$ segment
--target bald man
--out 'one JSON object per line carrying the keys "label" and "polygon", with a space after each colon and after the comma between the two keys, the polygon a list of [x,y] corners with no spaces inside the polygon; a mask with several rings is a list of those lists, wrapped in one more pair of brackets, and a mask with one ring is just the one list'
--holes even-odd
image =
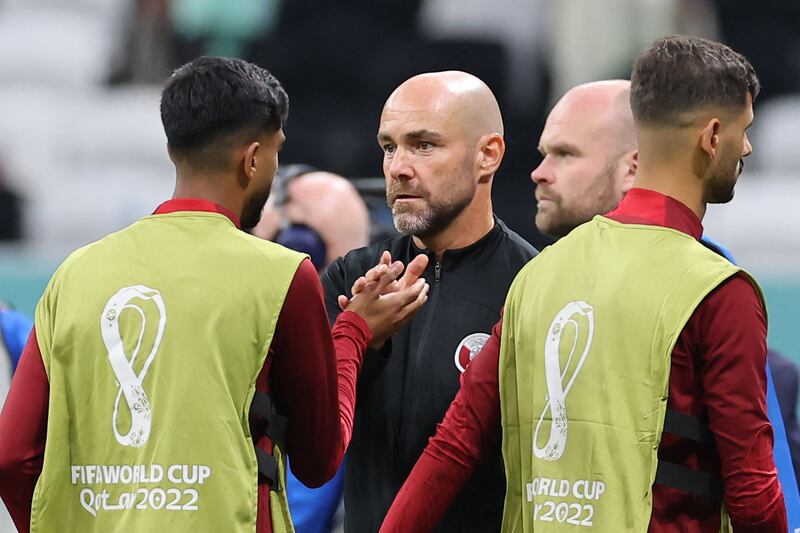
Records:
{"label": "bald man", "polygon": [[[489,88],[479,79],[462,71],[421,74],[404,82],[388,98],[382,111],[377,139],[382,152],[387,198],[399,237],[348,253],[330,265],[323,277],[327,308],[332,321],[340,311],[338,295],[351,296],[351,287],[358,278],[382,259],[408,262],[419,254],[426,254],[430,261],[423,275],[431,284],[430,302],[380,350],[367,356],[360,381],[353,439],[349,449],[345,485],[345,532],[376,532],[393,499],[458,390],[460,376],[488,338],[512,279],[521,267],[536,254],[535,250],[493,215],[491,196],[492,181],[504,155],[503,123],[497,101]],[[496,531],[500,528],[505,484],[499,447],[495,448],[466,484],[438,531]]]}
{"label": "bald man", "polygon": [[[290,226],[302,225],[317,233],[319,239],[324,245],[324,255],[317,260],[312,252],[311,259],[316,261],[318,270],[325,268],[335,259],[354,249],[367,246],[369,238],[369,214],[365,203],[352,183],[343,177],[329,172],[317,171],[302,165],[290,165],[286,170],[289,174],[282,175],[282,168],[275,179],[286,180],[280,185],[285,188],[285,194],[272,194],[264,207],[260,222],[252,232],[259,237],[272,240],[283,230]],[[302,167],[295,171],[292,167]]]}
{"label": "bald man", "polygon": [[537,211],[535,220],[538,231],[555,238],[563,237],[575,227],[588,221],[596,215],[611,211],[632,186],[636,174],[638,154],[632,113],[629,102],[630,82],[626,80],[610,80],[582,84],[568,91],[555,105],[548,117],[537,148],[544,158],[541,163],[530,175],[536,186]]}

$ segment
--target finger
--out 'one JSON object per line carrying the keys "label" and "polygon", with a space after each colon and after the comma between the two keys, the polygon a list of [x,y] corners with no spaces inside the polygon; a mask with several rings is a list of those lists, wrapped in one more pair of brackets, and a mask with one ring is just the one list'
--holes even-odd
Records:
{"label": "finger", "polygon": [[428,285],[424,279],[420,279],[411,286],[400,290],[399,292],[382,296],[384,298],[387,305],[394,305],[401,308],[412,303],[423,290],[427,292]]}
{"label": "finger", "polygon": [[427,267],[429,260],[428,256],[424,254],[418,254],[407,266],[405,271],[400,280],[401,284],[401,287],[405,288],[410,286],[417,281],[424,272]]}
{"label": "finger", "polygon": [[401,325],[413,316],[428,300],[429,289],[429,285],[426,283],[424,287],[413,301],[401,309],[399,316],[399,325]]}
{"label": "finger", "polygon": [[368,282],[366,277],[362,276],[355,281],[351,289],[351,294],[354,295],[361,293],[363,291],[364,287]]}
{"label": "finger", "polygon": [[368,270],[363,277],[364,277],[369,281],[376,281],[385,273],[389,266],[381,263]]}
{"label": "finger", "polygon": [[365,281],[365,282],[360,293],[359,292],[359,297],[370,298],[376,298],[379,294],[378,290],[378,285],[379,281]]}
{"label": "finger", "polygon": [[383,294],[389,292],[387,289],[393,281],[394,282],[403,270],[403,264],[398,261],[388,267],[378,280],[376,290],[378,294]]}
{"label": "finger", "polygon": [[381,295],[396,292],[401,289],[401,287],[399,281],[395,280],[390,283],[386,286],[381,294]]}
{"label": "finger", "polygon": [[[380,283],[380,279],[369,283],[376,284],[372,286],[374,291],[377,293],[376,296],[379,296],[396,292],[402,288],[397,280],[393,280],[384,286],[385,285],[378,286],[377,284]],[[363,287],[360,292],[363,293]],[[391,280],[391,277],[389,279]]]}
{"label": "finger", "polygon": [[373,281],[379,279],[383,272],[385,267],[391,266],[391,255],[388,251],[384,251],[381,256],[379,263],[367,271],[364,275],[368,280]]}
{"label": "finger", "polygon": [[349,299],[345,296],[340,294],[337,298],[338,304],[341,310],[344,310],[349,304]]}
{"label": "finger", "polygon": [[430,287],[427,283],[414,301],[406,307],[406,313],[411,314],[415,313],[419,308],[421,308],[428,299]]}

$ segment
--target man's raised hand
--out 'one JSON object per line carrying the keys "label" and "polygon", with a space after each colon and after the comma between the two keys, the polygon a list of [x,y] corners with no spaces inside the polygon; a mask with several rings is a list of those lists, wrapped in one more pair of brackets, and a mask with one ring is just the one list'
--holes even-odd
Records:
{"label": "man's raised hand", "polygon": [[[364,277],[364,281],[359,284],[358,291],[344,306],[344,310],[356,312],[366,321],[372,333],[371,349],[380,349],[386,340],[417,312],[427,300],[429,285],[419,277],[427,263],[427,256],[421,256],[426,258],[415,265],[408,276],[404,275],[402,279],[397,279],[403,269],[401,261],[391,263],[391,257],[386,262],[382,256],[381,263],[369,271]],[[416,258],[409,265],[415,264]],[[339,304],[343,303],[340,296]],[[411,269],[407,268],[406,273]]]}
{"label": "man's raised hand", "polygon": [[[418,280],[425,270],[428,264],[428,257],[424,254],[419,254],[409,263],[399,280],[394,280],[384,288],[385,293],[392,292],[409,287]],[[388,267],[398,265],[400,269],[404,268],[402,262],[398,261],[392,262],[390,251],[384,251],[381,256],[379,263],[368,271],[362,276],[356,280],[351,289],[351,294],[355,296],[361,292],[366,283],[377,280],[381,274],[380,268],[382,265]],[[345,309],[349,303],[349,299],[344,295],[338,295],[338,302],[341,309]]]}

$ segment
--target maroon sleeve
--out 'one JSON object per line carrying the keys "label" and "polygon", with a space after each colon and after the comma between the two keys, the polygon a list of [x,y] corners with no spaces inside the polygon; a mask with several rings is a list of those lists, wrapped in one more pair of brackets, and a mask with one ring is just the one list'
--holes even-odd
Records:
{"label": "maroon sleeve", "polygon": [[16,526],[21,533],[29,530],[32,497],[35,485],[41,472],[45,445],[49,395],[49,385],[34,330],[31,333],[25,346],[0,417],[0,493]]}
{"label": "maroon sleeve", "polygon": [[735,276],[724,283],[708,296],[691,317],[686,329],[694,332],[701,366],[701,378],[704,391],[703,403],[708,412],[710,429],[714,433],[724,482],[724,502],[735,532],[787,532],[787,520],[783,496],[773,456],[773,433],[767,414],[766,389],[766,318],[762,303],[751,282],[743,276]]}
{"label": "maroon sleeve", "polygon": [[309,486],[319,486],[331,478],[337,471],[352,432],[356,380],[371,333],[361,317],[351,312],[342,312],[334,325],[332,334],[324,304],[322,288],[316,271],[310,261],[306,260],[301,264],[289,289],[277,325],[271,348],[269,378],[273,398],[280,411],[289,420],[286,432],[286,448],[292,464],[292,471],[300,481]]}
{"label": "maroon sleeve", "polygon": [[483,348],[461,376],[461,387],[447,411],[445,416],[396,497],[381,527],[381,533],[414,531],[420,533],[433,530],[481,458],[488,446],[499,446],[501,435],[500,406],[498,372],[502,320],[495,325],[491,336]]}

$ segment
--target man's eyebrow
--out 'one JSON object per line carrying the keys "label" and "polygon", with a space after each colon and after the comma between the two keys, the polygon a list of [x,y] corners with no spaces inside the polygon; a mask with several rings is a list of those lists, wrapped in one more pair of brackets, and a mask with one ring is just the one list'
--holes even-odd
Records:
{"label": "man's eyebrow", "polygon": [[444,137],[439,133],[434,131],[422,129],[412,131],[408,132],[403,136],[409,139],[421,139],[421,138],[433,140],[440,140]]}
{"label": "man's eyebrow", "polygon": [[[443,135],[435,131],[424,129],[419,129],[403,133],[401,137],[407,141],[414,141],[422,139],[428,140],[436,142],[441,141],[444,137]],[[379,132],[377,137],[378,143],[393,142],[392,136],[385,132]]]}
{"label": "man's eyebrow", "polygon": [[544,156],[545,151],[548,152],[567,152],[575,154],[579,154],[581,152],[578,147],[572,144],[564,142],[556,142],[545,145],[540,144],[537,148]]}

